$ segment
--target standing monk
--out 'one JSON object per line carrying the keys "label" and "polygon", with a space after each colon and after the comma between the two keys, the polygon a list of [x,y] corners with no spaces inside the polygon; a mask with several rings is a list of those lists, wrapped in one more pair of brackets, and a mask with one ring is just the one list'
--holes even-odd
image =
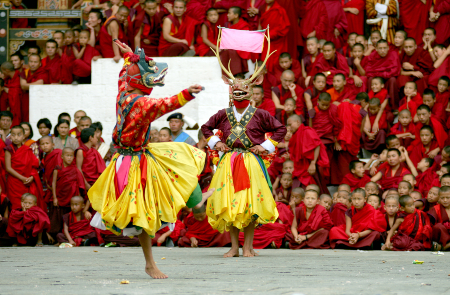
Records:
{"label": "standing monk", "polygon": [[359,35],[364,35],[364,20],[365,0],[343,0],[343,9],[345,13],[347,19],[348,27],[348,33],[356,33]]}
{"label": "standing monk", "polygon": [[429,12],[431,7],[433,3],[433,0],[399,0],[400,18],[406,32],[409,37],[414,39],[418,45],[423,45],[422,34],[427,27],[429,27]]}
{"label": "standing monk", "polygon": [[42,65],[47,72],[49,79],[50,84],[61,84],[61,56],[57,53],[58,47],[57,41],[51,39],[46,42],[46,47],[45,49],[47,57],[42,59]]}
{"label": "standing monk", "polygon": [[433,11],[430,11],[430,17],[431,21],[435,23],[434,27],[436,31],[436,44],[443,44],[448,45],[448,39],[450,36],[450,12],[449,8],[450,4],[450,0],[437,0],[434,6]]}
{"label": "standing monk", "polygon": [[127,36],[125,33],[123,24],[127,20],[130,10],[125,6],[120,6],[118,12],[114,15],[108,18],[103,25],[100,31],[99,36],[99,43],[100,51],[101,55],[105,58],[113,58],[115,62],[119,62],[122,57],[120,51],[118,47],[113,40],[117,39],[125,43],[127,42]]}
{"label": "standing monk", "polygon": [[[262,6],[260,10],[261,16],[259,25],[259,29],[265,29],[269,26],[270,41],[271,49],[277,51],[271,55],[267,63],[267,68],[270,73],[274,68],[277,64],[281,53],[288,51],[288,43],[287,36],[289,29],[291,25],[289,21],[288,16],[284,8],[279,5],[275,0],[266,0],[266,4]],[[267,52],[267,45],[266,39],[264,44],[261,59],[265,59],[266,55],[270,53]]]}
{"label": "standing monk", "polygon": [[159,54],[158,50],[160,35],[161,37],[161,20],[157,14],[157,2],[154,0],[146,0],[144,9],[136,16],[134,23],[135,32],[134,43],[136,48],[143,48],[147,55],[152,56],[158,56]]}
{"label": "standing monk", "polygon": [[163,20],[162,33],[159,44],[159,48],[158,48],[160,56],[193,56],[195,53],[195,49],[193,45],[195,29],[195,27],[198,22],[185,14],[186,8],[186,4],[184,0],[174,0],[173,13],[169,15]]}
{"label": "standing monk", "polygon": [[7,106],[8,107],[13,116],[13,126],[20,124],[22,122],[21,117],[21,107],[23,92],[21,88],[20,77],[20,73],[17,69],[16,71],[15,68],[11,62],[4,62],[1,66],[1,71],[4,76],[4,87],[3,91],[7,92],[7,101],[2,102],[1,110],[7,110]]}
{"label": "standing monk", "polygon": [[344,39],[347,35],[349,31],[348,30],[348,24],[347,20],[342,4],[341,0],[322,0],[326,8],[328,16],[329,21],[327,31],[327,36],[326,40],[333,42],[338,49],[340,49],[345,46],[346,43]]}
{"label": "standing monk", "polygon": [[305,40],[312,37],[316,37],[318,40],[322,39],[326,39],[327,34],[327,30],[329,23],[328,13],[324,4],[321,0],[307,0],[305,8],[305,17],[301,21],[300,27],[302,36]]}
{"label": "standing monk", "polygon": [[367,22],[371,27],[371,31],[380,31],[381,33],[382,39],[386,39],[390,43],[394,43],[395,28],[398,24],[398,17],[397,4],[396,0],[390,0],[386,6],[386,0],[366,0],[366,10]]}

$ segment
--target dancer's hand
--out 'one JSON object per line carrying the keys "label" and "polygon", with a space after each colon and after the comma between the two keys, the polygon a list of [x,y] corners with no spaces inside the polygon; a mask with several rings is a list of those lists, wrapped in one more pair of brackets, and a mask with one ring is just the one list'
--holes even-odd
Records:
{"label": "dancer's hand", "polygon": [[203,87],[202,86],[198,84],[193,84],[195,85],[191,85],[188,89],[189,93],[192,94],[196,94],[202,91]]}

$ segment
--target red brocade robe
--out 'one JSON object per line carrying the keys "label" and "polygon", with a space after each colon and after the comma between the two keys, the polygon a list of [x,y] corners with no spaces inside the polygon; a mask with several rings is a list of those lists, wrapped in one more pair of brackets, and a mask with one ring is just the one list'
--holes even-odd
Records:
{"label": "red brocade robe", "polygon": [[319,0],[310,0],[306,2],[304,17],[301,20],[300,28],[302,37],[306,40],[308,35],[315,30],[315,37],[320,40],[321,39],[326,39],[327,35],[327,31],[329,24],[328,13],[323,1]]}
{"label": "red brocade robe", "polygon": [[[58,205],[64,207],[69,207],[72,196],[80,196],[85,187],[83,176],[79,170],[74,163],[73,164],[62,168],[58,170],[56,188],[56,194],[58,201]],[[84,175],[86,176],[86,172]]]}
{"label": "red brocade robe", "polygon": [[[326,150],[324,145],[314,129],[306,126],[302,124],[292,136],[289,142],[290,159],[294,162],[294,169],[292,176],[296,178],[305,186],[312,184],[317,184],[313,175],[308,174],[308,169],[312,160],[314,160],[314,151],[316,147],[320,146],[320,153],[317,162],[317,166],[323,168],[324,177],[330,175],[329,167],[330,164]],[[320,171],[317,168],[316,174]]]}
{"label": "red brocade robe", "polygon": [[432,241],[435,241],[442,245],[447,245],[450,241],[450,222],[449,217],[446,210],[444,206],[440,204],[437,204],[428,211],[428,214],[434,217],[435,223],[432,228]]}
{"label": "red brocade robe", "polygon": [[57,53],[52,60],[48,56],[42,59],[41,64],[42,62],[42,67],[46,70],[48,75],[49,81],[47,81],[51,84],[54,83],[59,83],[61,82],[61,78],[62,62],[61,58]]}
{"label": "red brocade robe", "polygon": [[344,56],[337,52],[336,52],[334,60],[326,60],[323,55],[319,55],[316,59],[314,64],[310,75],[313,76],[317,74],[317,73],[321,73],[329,71],[332,72],[327,77],[327,85],[332,85],[334,76],[339,73],[344,74],[345,78],[349,76],[350,70],[347,60]]}
{"label": "red brocade robe", "polygon": [[186,228],[186,232],[184,236],[177,242],[180,247],[191,247],[191,238],[197,239],[198,243],[198,247],[223,247],[231,242],[229,232],[220,233],[219,231],[212,228],[208,221],[207,215],[202,221],[197,221],[194,217],[193,213],[190,213],[183,221]]}
{"label": "red brocade robe", "polygon": [[[91,64],[93,57],[97,56],[101,56],[100,55],[99,51],[95,49],[95,48],[88,44],[87,43],[83,56],[79,59],[75,59],[73,62],[73,67],[72,74],[79,77],[87,77],[91,75]],[[146,54],[148,54],[147,51]]]}
{"label": "red brocade robe", "polygon": [[115,56],[112,43],[113,42],[112,37],[108,32],[108,28],[109,24],[113,21],[117,21],[119,28],[118,37],[119,41],[123,42],[124,43],[129,43],[126,41],[128,41],[127,37],[124,32],[123,27],[123,25],[118,22],[115,16],[111,16],[105,21],[100,30],[99,35],[99,47],[101,54],[103,58],[112,58]]}
{"label": "red brocade robe", "polygon": [[401,70],[401,66],[399,56],[396,52],[390,50],[385,57],[381,57],[375,50],[367,57],[368,59],[367,64],[365,68],[366,76],[369,77],[381,77],[384,79],[388,79],[392,77],[396,77],[400,75]]}
{"label": "red brocade robe", "polygon": [[37,237],[38,234],[50,228],[50,222],[46,212],[37,206],[34,206],[26,211],[22,211],[22,209],[13,209],[9,216],[7,231],[8,235],[11,237],[17,238],[18,243],[23,244],[27,244],[27,240],[33,237]]}
{"label": "red brocade robe", "polygon": [[67,224],[69,233],[71,237],[74,241],[76,244],[76,246],[80,246],[82,242],[83,237],[84,237],[95,232],[94,228],[90,225],[90,220],[84,218],[84,214],[80,215],[83,217],[82,218],[81,220],[77,220],[75,215],[71,212],[66,214],[63,217],[64,222]]}
{"label": "red brocade robe", "polygon": [[62,157],[61,158],[62,150],[60,149],[54,149],[54,150],[44,156],[41,162],[43,169],[44,169],[43,180],[47,188],[45,199],[47,203],[51,202],[53,198],[52,195],[52,191],[53,173],[55,169],[59,166],[60,168],[63,164]]}
{"label": "red brocade robe", "polygon": [[348,241],[349,237],[345,231],[346,229],[346,224],[334,227],[330,230],[329,237],[331,243],[331,247],[334,249],[336,244],[343,244],[349,247],[355,248],[359,248],[371,245],[374,240],[379,239],[379,232],[384,232],[387,225],[385,217],[380,211],[376,210],[370,205],[366,203],[363,208],[359,211],[352,206],[347,212],[346,214],[351,215],[352,222],[352,226],[350,230],[351,233],[359,233],[368,230],[372,230],[372,233],[358,240],[356,244],[350,245]]}
{"label": "red brocade robe", "polygon": [[342,184],[347,184],[350,186],[351,190],[352,191],[353,191],[358,188],[364,188],[367,183],[371,181],[371,180],[369,176],[365,174],[362,178],[360,178],[351,173],[347,173],[342,180]]}
{"label": "red brocade robe", "polygon": [[295,242],[293,234],[288,233],[286,237],[289,242],[290,249],[327,249],[330,247],[328,241],[328,236],[329,230],[333,227],[333,223],[328,212],[324,207],[320,205],[316,205],[307,220],[306,215],[307,207],[303,204],[295,208],[295,217],[297,221],[297,231],[299,235],[305,235],[310,234],[320,229],[322,229],[316,233],[306,241],[299,244]]}
{"label": "red brocade robe", "polygon": [[[291,24],[285,9],[276,2],[274,2],[272,6],[268,9],[266,5],[261,6],[260,13],[261,14],[260,23],[262,29],[266,29],[269,25],[269,31],[271,43],[270,44],[270,48],[271,52],[276,51],[275,53],[271,55],[266,64],[268,71],[273,71],[274,67],[279,63],[279,57],[282,52],[287,52],[288,48],[288,42],[287,35],[289,31]],[[261,60],[264,60],[267,54],[268,45],[265,39],[264,44],[263,51],[261,56]],[[296,56],[296,52],[292,52],[290,56]]]}
{"label": "red brocade robe", "polygon": [[358,15],[349,12],[345,12],[346,17],[347,19],[348,27],[347,32],[348,34],[354,32],[358,34],[359,35],[364,35],[364,19],[365,1],[363,0],[343,0],[342,2],[344,10],[346,8],[354,8],[358,9],[359,13]]}
{"label": "red brocade robe", "polygon": [[[170,35],[175,38],[182,39],[186,40],[190,46],[194,37],[195,31],[195,27],[198,22],[194,19],[190,17],[185,14],[182,16],[182,20],[180,24],[179,19],[172,14],[166,16],[172,21]],[[166,50],[170,48],[174,43],[165,40],[163,34],[161,34],[159,42],[159,48],[158,46],[159,55],[162,56]]]}
{"label": "red brocade robe", "polygon": [[[337,48],[342,48],[346,43],[344,39],[346,37],[348,30],[348,25],[347,18],[343,9],[341,0],[322,0],[327,10],[328,18],[329,21],[327,29],[327,36],[326,40],[334,43]],[[336,39],[334,32],[337,28],[340,34]]]}
{"label": "red brocade robe", "polygon": [[18,125],[22,122],[21,117],[21,105],[23,100],[22,96],[24,95],[20,85],[20,73],[17,69],[12,79],[6,78],[4,80],[4,86],[10,90],[7,94],[7,104],[10,108],[10,112],[14,115],[13,116],[12,126]]}
{"label": "red brocade robe", "polygon": [[89,148],[84,144],[82,144],[79,149],[83,150],[83,159],[82,170],[84,177],[89,184],[94,184],[97,179],[106,168],[105,163],[98,151],[94,148]]}
{"label": "red brocade robe", "polygon": [[33,176],[33,180],[29,185],[24,185],[22,181],[12,175],[8,175],[6,186],[7,193],[12,205],[12,209],[17,209],[21,208],[21,198],[24,193],[31,193],[37,197],[37,205],[42,208],[46,208],[46,205],[43,199],[44,195],[42,186],[38,172],[39,166],[39,161],[34,154],[30,147],[23,145],[19,148],[12,144],[4,149],[9,151],[11,155],[11,168],[21,175],[27,178]]}
{"label": "red brocade robe", "polygon": [[391,241],[392,245],[392,250],[397,251],[418,251],[427,249],[431,248],[431,240],[432,230],[429,218],[425,212],[415,209],[414,213],[408,214],[402,214],[398,216],[405,219],[399,226],[398,231],[396,235],[392,237]]}

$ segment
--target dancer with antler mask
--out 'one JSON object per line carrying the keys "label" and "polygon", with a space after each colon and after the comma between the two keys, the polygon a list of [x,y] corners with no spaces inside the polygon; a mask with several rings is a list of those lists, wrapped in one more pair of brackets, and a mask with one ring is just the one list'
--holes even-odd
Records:
{"label": "dancer with antler mask", "polygon": [[[248,79],[237,79],[222,65],[219,55],[220,34],[219,34],[217,46],[214,51],[223,70],[227,74],[223,76],[224,82],[229,85],[230,107],[221,110],[210,118],[208,122],[202,126],[201,130],[208,142],[209,147],[224,153],[217,167],[210,188],[215,188],[215,191],[208,201],[206,211],[213,228],[221,232],[230,231],[232,246],[231,250],[224,255],[224,257],[239,257],[239,231],[244,230],[245,239],[243,250],[243,257],[252,257],[256,255],[252,247],[255,225],[275,222],[278,217],[278,213],[275,202],[272,196],[272,186],[264,162],[261,157],[274,151],[276,146],[284,137],[287,129],[266,111],[252,107],[249,103],[253,93],[253,86],[261,84],[264,76],[260,74],[269,55],[268,54],[262,66],[256,68],[254,74]],[[212,132],[218,128],[223,134],[224,142]],[[265,134],[269,132],[273,134],[271,138],[265,140]],[[269,43],[268,52],[270,52],[270,40]]]}

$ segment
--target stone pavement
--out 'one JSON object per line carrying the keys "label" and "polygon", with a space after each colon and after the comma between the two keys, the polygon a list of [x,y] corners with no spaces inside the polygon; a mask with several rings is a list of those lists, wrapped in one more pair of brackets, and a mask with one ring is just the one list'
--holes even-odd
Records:
{"label": "stone pavement", "polygon": [[[351,250],[259,250],[260,257],[250,258],[221,258],[222,254],[228,250],[223,248],[197,249],[167,248],[154,248],[155,259],[159,267],[170,277],[166,280],[153,280],[144,273],[144,259],[140,248],[114,248],[84,247],[68,249],[61,249],[53,247],[34,248],[28,247],[0,248],[0,294],[176,294],[357,294],[450,294],[450,251],[441,256],[434,255],[430,252],[383,252],[379,251],[363,252]],[[425,261],[422,265],[411,264],[414,259]],[[131,283],[124,285],[119,283],[126,279]]]}

